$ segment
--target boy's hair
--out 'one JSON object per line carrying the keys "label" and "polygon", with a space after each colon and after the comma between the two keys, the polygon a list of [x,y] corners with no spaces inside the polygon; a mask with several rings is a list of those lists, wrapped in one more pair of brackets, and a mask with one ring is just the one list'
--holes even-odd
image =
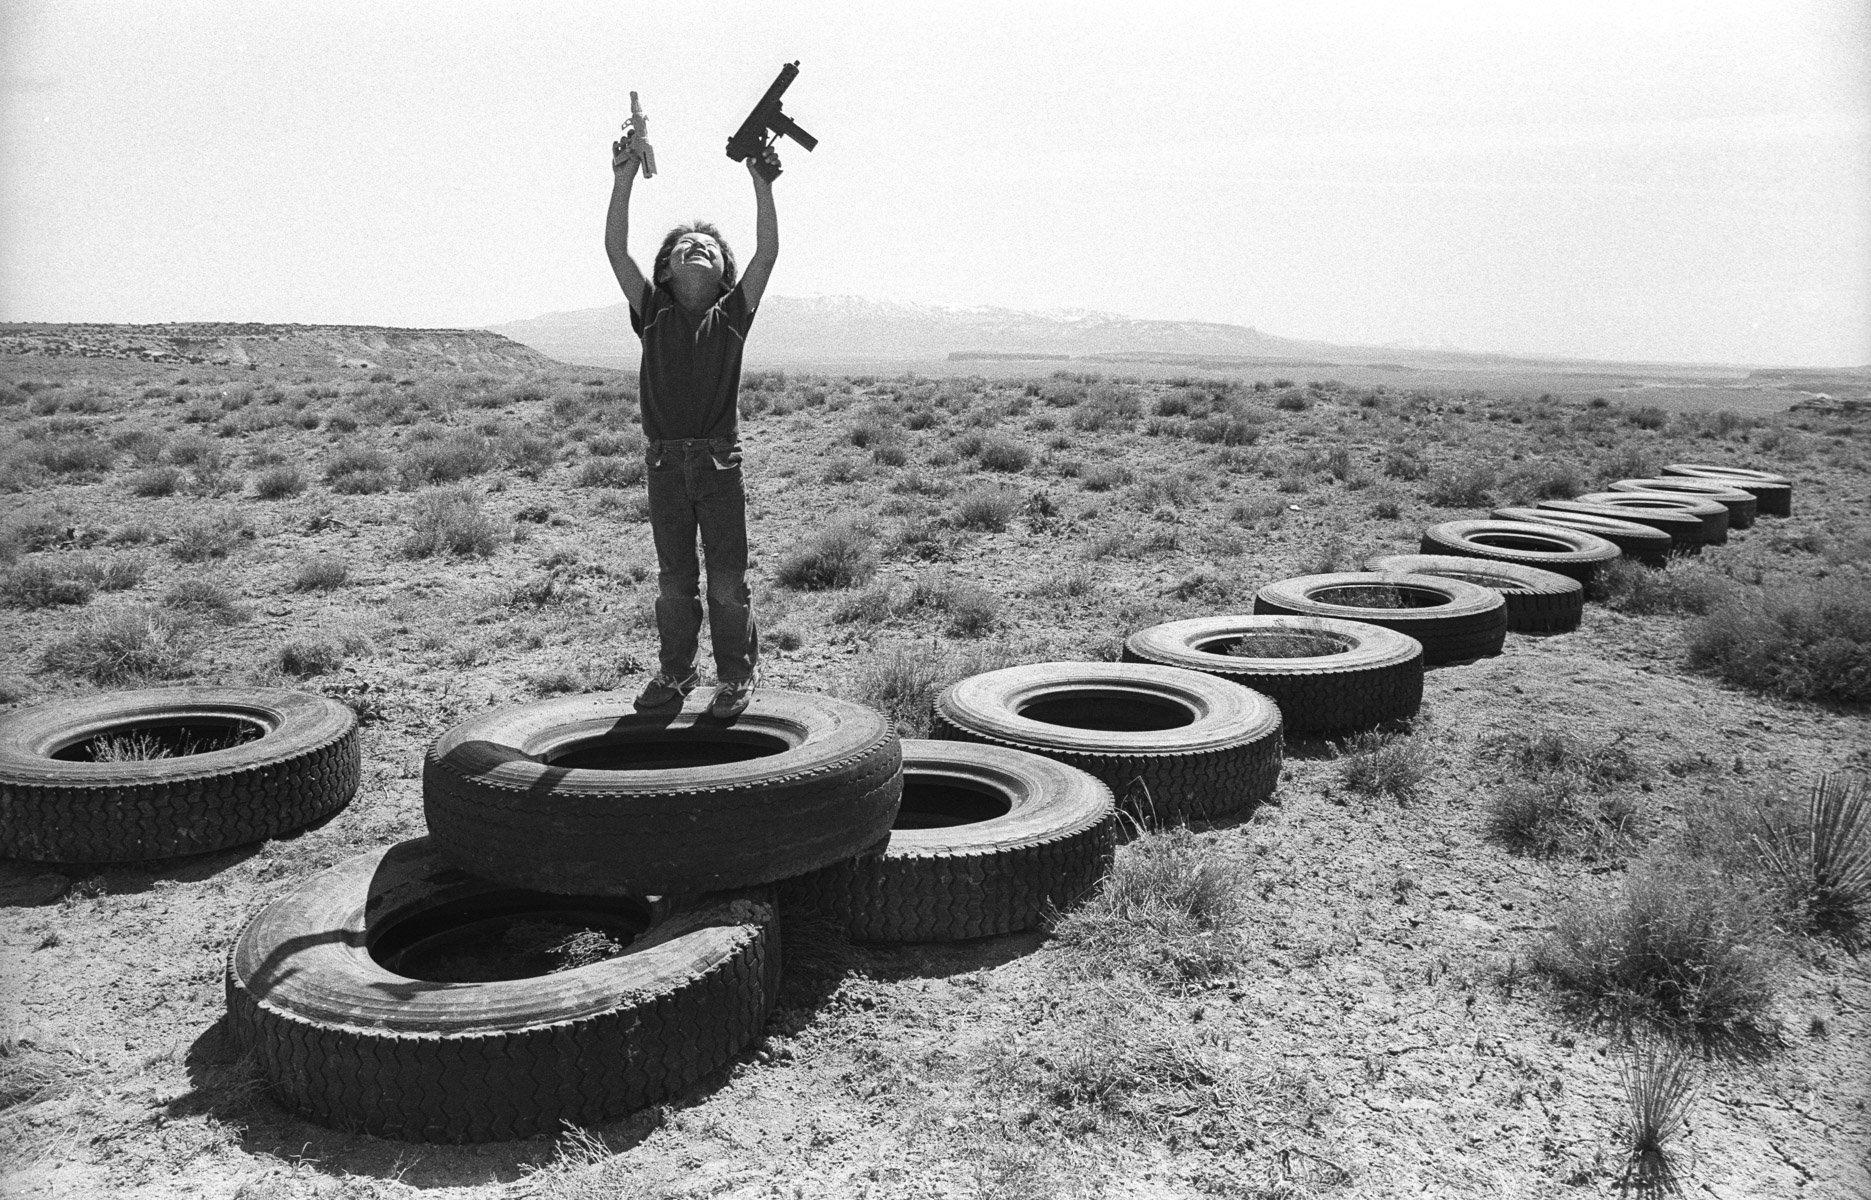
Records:
{"label": "boy's hair", "polygon": [[711,237],[721,250],[723,261],[722,285],[726,289],[733,289],[737,276],[736,262],[732,250],[716,226],[708,222],[698,221],[675,227],[665,237],[654,261],[651,279],[652,285],[663,282],[666,276],[670,256],[678,239],[688,233],[700,233]]}

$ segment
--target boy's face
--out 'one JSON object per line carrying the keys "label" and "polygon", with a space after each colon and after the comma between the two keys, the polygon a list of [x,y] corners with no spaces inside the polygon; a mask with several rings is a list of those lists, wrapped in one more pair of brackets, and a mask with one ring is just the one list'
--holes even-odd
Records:
{"label": "boy's face", "polygon": [[681,236],[672,248],[668,263],[670,279],[691,279],[712,286],[719,286],[725,267],[725,261],[716,239],[704,233],[692,232]]}

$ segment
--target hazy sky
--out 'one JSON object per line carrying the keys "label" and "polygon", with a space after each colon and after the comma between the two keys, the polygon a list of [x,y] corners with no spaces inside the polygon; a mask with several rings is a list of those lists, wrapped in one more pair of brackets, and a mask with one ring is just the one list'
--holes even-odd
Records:
{"label": "hazy sky", "polygon": [[642,93],[662,173],[639,185],[634,249],[646,261],[663,229],[691,215],[716,218],[744,257],[752,249],[753,204],[744,169],[723,156],[724,141],[786,59],[803,64],[785,106],[822,144],[812,155],[782,143],[780,295],[843,293],[945,304],[1069,308],[1250,324],[1283,336],[1635,359],[1835,365],[1871,363],[1871,3],[1169,3],[552,4],[0,0],[4,111],[0,121],[0,320],[251,320],[459,327],[617,302],[601,243],[609,149],[633,88]]}

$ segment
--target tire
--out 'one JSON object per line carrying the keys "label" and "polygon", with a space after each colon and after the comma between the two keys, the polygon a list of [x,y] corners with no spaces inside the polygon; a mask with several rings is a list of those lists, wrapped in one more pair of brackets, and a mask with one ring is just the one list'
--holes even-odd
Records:
{"label": "tire", "polygon": [[1727,483],[1756,496],[1759,514],[1783,517],[1791,515],[1792,481],[1786,476],[1744,468],[1702,464],[1680,463],[1663,466],[1661,474]]}
{"label": "tire", "polygon": [[954,741],[910,740],[903,742],[904,801],[886,847],[880,854],[857,856],[781,885],[782,904],[804,906],[840,924],[853,941],[875,943],[952,941],[1013,933],[1033,928],[1090,893],[1110,869],[1116,840],[1117,811],[1110,787],[1098,779],[1065,763],[1002,746]]}
{"label": "tire", "polygon": [[1685,512],[1697,517],[1701,524],[1701,541],[1707,545],[1721,545],[1727,542],[1728,510],[1723,504],[1678,493],[1656,492],[1607,491],[1586,494],[1577,498],[1581,503],[1598,504],[1638,511],[1675,510]]}
{"label": "tire", "polygon": [[1670,536],[1672,553],[1700,553],[1703,543],[1703,524],[1699,517],[1686,511],[1624,507],[1568,500],[1545,500],[1537,502],[1536,509],[1562,515],[1582,515],[1615,519],[1660,530]]}
{"label": "tire", "polygon": [[[728,1061],[760,1034],[773,1005],[778,983],[779,950],[770,889],[678,900],[567,899],[507,889],[452,868],[426,837],[359,855],[315,876],[262,910],[246,925],[229,952],[225,977],[229,1032],[285,1106],[318,1124],[413,1142],[474,1142],[523,1138],[614,1118],[682,1091]],[[458,950],[480,931],[485,945],[547,941],[561,929],[637,932],[622,955],[570,969],[472,983],[459,964],[452,980],[411,964],[435,967],[452,938]]]}
{"label": "tire", "polygon": [[[1232,615],[1174,621],[1144,629],[1125,640],[1124,661],[1150,663],[1203,672],[1251,689],[1275,701],[1287,732],[1321,736],[1349,732],[1412,716],[1419,710],[1423,691],[1423,648],[1414,637],[1368,623],[1315,617]],[[1315,653],[1299,657],[1246,657],[1224,652],[1226,645],[1271,636],[1288,644],[1267,648],[1291,650],[1297,638],[1318,642]]]}
{"label": "tire", "polygon": [[[1501,653],[1507,630],[1505,600],[1498,592],[1462,581],[1425,575],[1401,575],[1364,572],[1342,572],[1298,577],[1266,585],[1259,590],[1255,603],[1256,614],[1330,617],[1365,622],[1408,634],[1423,645],[1425,666],[1462,661]],[[1374,588],[1393,598],[1422,602],[1422,607],[1376,607],[1358,602],[1318,598],[1342,591]]]}
{"label": "tire", "polygon": [[1492,510],[1493,519],[1546,524],[1590,533],[1616,545],[1623,556],[1654,566],[1661,566],[1666,562],[1673,543],[1669,532],[1615,517],[1594,515],[1582,512],[1564,512],[1533,508],[1505,507]]}
{"label": "tire", "polygon": [[[1038,754],[1077,767],[1103,781],[1133,818],[1160,827],[1245,813],[1272,796],[1280,772],[1283,748],[1280,712],[1269,698],[1201,673],[1148,664],[1055,662],[1011,667],[979,674],[953,684],[936,699],[933,727],[939,738],[999,745]],[[1023,715],[1037,710],[1044,719]]]}
{"label": "tire", "polygon": [[728,722],[707,715],[708,697],[693,697],[678,713],[640,714],[621,692],[570,696],[501,708],[458,725],[440,737],[424,763],[424,809],[438,852],[461,868],[512,887],[581,895],[645,895],[706,892],[768,883],[827,866],[877,843],[889,833],[901,794],[901,748],[894,726],[878,712],[830,697],[760,689],[742,715]]}
{"label": "tire", "polygon": [[1603,566],[1621,556],[1618,546],[1591,533],[1572,529],[1558,529],[1547,525],[1489,519],[1449,521],[1430,526],[1420,535],[1420,552],[1425,555],[1448,555],[1524,565],[1555,572],[1589,585]]}
{"label": "tire", "polygon": [[[0,716],[0,856],[59,863],[130,862],[204,853],[272,838],[322,819],[346,805],[358,787],[361,765],[356,716],[349,707],[320,695],[283,689],[224,687],[181,687],[89,695],[24,707]],[[177,753],[172,757],[134,761],[87,761],[95,739],[109,736],[146,738]],[[189,753],[190,743],[257,731],[260,736],[222,748]]]}
{"label": "tire", "polygon": [[1614,482],[1608,486],[1611,491],[1680,494],[1721,503],[1729,511],[1729,529],[1745,530],[1753,524],[1758,514],[1758,502],[1753,495],[1731,485],[1709,480],[1663,477],[1651,479],[1628,479]]}
{"label": "tire", "polygon": [[1507,562],[1450,555],[1381,555],[1365,563],[1367,570],[1388,573],[1416,573],[1461,580],[1499,591],[1505,600],[1509,632],[1547,633],[1577,630],[1582,618],[1585,586],[1576,578],[1545,569]]}

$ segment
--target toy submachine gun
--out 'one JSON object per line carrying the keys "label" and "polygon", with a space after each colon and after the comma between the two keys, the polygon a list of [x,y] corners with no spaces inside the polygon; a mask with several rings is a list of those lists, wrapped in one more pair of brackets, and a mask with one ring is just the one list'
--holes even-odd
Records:
{"label": "toy submachine gun", "polygon": [[631,90],[629,94],[632,114],[625,127],[626,133],[623,143],[639,154],[642,177],[646,179],[651,178],[656,174],[654,151],[647,139],[647,119],[640,106],[637,92]]}
{"label": "toy submachine gun", "polygon": [[759,157],[782,135],[790,137],[809,152],[816,147],[817,139],[796,125],[782,110],[781,97],[799,72],[797,61],[782,66],[779,75],[753,110],[726,144],[726,155],[737,162],[755,158],[755,169],[770,182],[782,172],[778,167],[769,168]]}

